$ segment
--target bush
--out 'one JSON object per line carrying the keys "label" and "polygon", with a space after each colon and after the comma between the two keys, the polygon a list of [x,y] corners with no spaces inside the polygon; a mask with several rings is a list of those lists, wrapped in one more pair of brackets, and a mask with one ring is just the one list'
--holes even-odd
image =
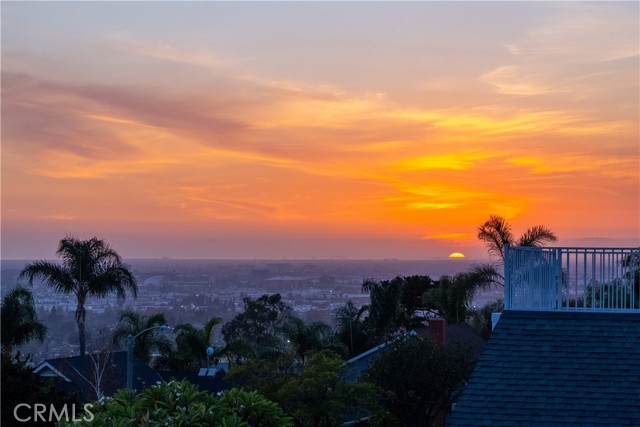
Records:
{"label": "bush", "polygon": [[182,426],[187,427],[285,427],[292,426],[292,421],[283,412],[279,406],[255,392],[247,392],[237,389],[231,389],[218,396],[198,390],[196,386],[186,381],[162,383],[148,389],[137,395],[127,390],[120,390],[114,396],[95,403],[91,410],[93,417],[85,415],[86,420],[73,423],[69,422],[58,424],[64,427],[102,426],[107,427],[135,427],[139,426],[156,427]]}

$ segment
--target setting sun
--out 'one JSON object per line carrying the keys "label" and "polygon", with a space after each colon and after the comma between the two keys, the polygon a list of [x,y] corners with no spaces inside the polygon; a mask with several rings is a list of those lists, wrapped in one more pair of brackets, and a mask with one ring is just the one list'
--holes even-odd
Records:
{"label": "setting sun", "polygon": [[506,218],[518,230],[540,223],[552,228],[565,247],[597,240],[602,245],[637,245],[640,234],[638,77],[638,2],[254,2],[2,2],[2,257],[13,258],[50,257],[49,245],[70,232],[85,239],[96,234],[122,249],[124,257],[227,258],[403,258],[443,257],[475,259],[488,256],[474,230],[492,214]]}
{"label": "setting sun", "polygon": [[448,258],[465,258],[465,255],[461,253],[457,252],[456,252],[449,254]]}

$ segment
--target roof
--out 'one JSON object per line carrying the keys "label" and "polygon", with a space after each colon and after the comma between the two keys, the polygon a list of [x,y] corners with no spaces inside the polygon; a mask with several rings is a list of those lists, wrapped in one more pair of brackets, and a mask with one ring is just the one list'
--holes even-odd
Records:
{"label": "roof", "polygon": [[640,426],[640,314],[628,313],[558,312],[505,311],[492,334],[460,399],[448,420],[448,427],[473,426],[515,427],[570,426]]}
{"label": "roof", "polygon": [[[94,389],[96,373],[95,365],[91,357],[100,357],[99,366],[104,368],[101,385],[104,395],[109,396],[114,394],[116,390],[126,387],[126,351],[119,351],[106,354],[100,354],[51,359],[47,359],[34,368],[34,372],[46,377],[60,378],[63,384],[74,383],[79,391],[78,401],[83,402],[88,402],[96,400],[96,393]],[[156,371],[144,363],[134,360],[133,365],[133,389],[141,390],[149,387],[163,380]],[[103,358],[108,356],[109,360]]]}
{"label": "roof", "polygon": [[215,376],[201,376],[198,371],[158,371],[164,381],[178,380],[176,381],[186,380],[192,384],[196,385],[200,391],[205,391],[215,394],[232,388],[231,384],[225,379],[226,375],[224,371],[218,370]]}
{"label": "roof", "polygon": [[[452,344],[456,343],[468,345],[471,350],[471,357],[474,362],[479,358],[483,350],[486,345],[486,341],[482,337],[473,327],[466,323],[447,324],[446,327],[446,344]],[[419,335],[425,338],[431,336],[429,332],[429,325],[414,329],[419,333]]]}
{"label": "roof", "polygon": [[377,352],[401,338],[411,335],[418,335],[416,331],[411,330],[375,347],[356,356],[343,363],[341,370],[341,376],[343,380],[354,382],[358,380],[362,374],[369,366]]}

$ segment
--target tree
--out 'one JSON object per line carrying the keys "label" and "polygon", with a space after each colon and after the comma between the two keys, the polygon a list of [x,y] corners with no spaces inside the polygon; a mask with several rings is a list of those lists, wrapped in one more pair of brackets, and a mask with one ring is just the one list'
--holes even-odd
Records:
{"label": "tree", "polygon": [[162,354],[168,354],[172,348],[172,342],[158,329],[151,329],[167,324],[164,313],[158,313],[148,316],[143,315],[137,312],[130,310],[125,310],[121,312],[119,319],[119,324],[113,334],[113,342],[117,345],[126,344],[126,340],[129,335],[136,336],[141,332],[147,330],[147,332],[141,334],[135,339],[134,354],[137,359],[143,361],[148,364],[151,362],[154,352]]}
{"label": "tree", "polygon": [[363,306],[358,309],[350,299],[347,303],[337,308],[334,315],[336,324],[336,335],[338,340],[348,348],[348,357],[351,358],[365,351],[373,346],[372,338],[369,329],[367,321],[363,318],[363,314],[367,311],[368,306]]}
{"label": "tree", "polygon": [[435,311],[449,323],[457,323],[464,322],[471,313],[473,299],[479,289],[485,289],[491,286],[493,282],[491,278],[472,268],[470,271],[459,273],[453,276],[443,276],[436,282],[434,287],[425,292],[422,297],[424,303],[430,311]]}
{"label": "tree", "polygon": [[222,327],[222,331],[225,341],[230,348],[242,347],[244,355],[248,357],[251,352],[247,351],[247,346],[252,349],[252,353],[257,357],[276,357],[285,348],[284,335],[284,325],[292,310],[290,306],[282,302],[280,294],[269,295],[265,294],[255,300],[248,297],[243,299],[244,311]]}
{"label": "tree", "polygon": [[391,280],[376,281],[372,280],[364,280],[362,287],[362,292],[369,292],[371,301],[368,311],[368,321],[373,331],[375,338],[379,341],[383,341],[401,328],[407,330],[419,323],[420,318],[417,314],[419,310],[425,308],[422,299],[424,292],[433,287],[434,283],[429,276],[417,276],[403,277],[399,276]]}
{"label": "tree", "polygon": [[[207,366],[208,357],[207,348],[212,347],[213,331],[214,327],[221,323],[222,319],[218,317],[211,317],[201,330],[190,324],[181,324],[176,326],[174,330],[177,350],[166,354],[169,357],[163,357],[158,361],[159,365],[178,370],[183,370],[191,368],[199,368]],[[218,349],[212,356],[219,356],[224,350]]]}
{"label": "tree", "polygon": [[137,285],[134,277],[122,260],[119,254],[103,241],[95,237],[88,240],[80,240],[72,236],[67,236],[60,241],[56,254],[63,259],[61,265],[42,260],[27,264],[20,274],[18,278],[27,278],[32,286],[34,278],[40,278],[57,292],[65,294],[75,294],[77,301],[75,319],[77,324],[80,349],[80,355],[85,355],[86,348],[85,325],[86,312],[85,304],[88,297],[105,297],[111,294],[116,294],[119,300],[124,300],[127,290],[137,297]]}
{"label": "tree", "polygon": [[225,379],[231,382],[234,386],[242,388],[246,390],[255,390],[271,400],[274,400],[279,390],[292,378],[299,374],[295,361],[295,355],[290,352],[283,352],[274,357],[268,359],[262,358],[257,358],[246,360],[240,364],[234,364],[230,369]]}
{"label": "tree", "polygon": [[284,332],[287,338],[289,344],[293,347],[294,351],[300,362],[304,366],[306,358],[311,352],[320,350],[324,348],[329,347],[333,344],[333,334],[330,326],[323,322],[318,321],[307,324],[301,319],[294,317],[290,317],[285,324],[284,328]]}
{"label": "tree", "polygon": [[504,262],[504,248],[506,245],[515,246],[542,246],[557,240],[557,238],[551,230],[541,225],[534,226],[530,228],[516,240],[513,235],[510,224],[502,217],[495,215],[490,215],[490,218],[482,226],[478,227],[478,239],[485,243],[490,256],[499,258]]}
{"label": "tree", "polygon": [[[28,361],[21,361],[4,352],[0,355],[2,360],[0,369],[1,373],[0,400],[1,415],[0,422],[3,427],[17,427],[26,425],[14,416],[14,410],[18,404],[26,403],[32,406],[36,404],[45,404],[47,408],[54,407],[59,411],[67,404],[76,404],[75,398],[56,389],[53,379],[42,377],[38,374],[34,373],[33,368],[28,365]],[[36,425],[45,426],[55,426],[55,421],[40,421]],[[25,416],[24,412],[21,416]]]}
{"label": "tree", "polygon": [[504,304],[502,299],[498,299],[471,313],[470,325],[486,340],[488,340],[492,331],[492,314],[495,313],[502,312],[504,308]]}
{"label": "tree", "polygon": [[31,340],[36,339],[43,343],[48,328],[41,322],[38,319],[32,293],[24,287],[18,286],[13,289],[2,299],[1,308],[1,339],[2,349],[7,355],[11,355],[14,348],[25,344]]}
{"label": "tree", "polygon": [[440,345],[429,339],[425,339],[415,336],[407,336],[382,350],[381,355],[376,358],[365,373],[364,379],[380,387],[382,391],[380,403],[391,413],[401,420],[404,426],[427,427],[432,426],[434,421],[449,409],[471,373],[473,368],[470,348],[457,345]]}
{"label": "tree", "polygon": [[[531,227],[517,239],[515,239],[510,225],[506,219],[496,215],[490,215],[489,219],[477,229],[478,232],[477,237],[480,241],[484,242],[489,254],[492,259],[498,258],[500,263],[504,263],[504,249],[506,245],[515,246],[524,246],[537,247],[542,246],[557,240],[556,235],[549,229],[543,225],[539,225]],[[473,271],[478,275],[483,275],[485,281],[489,281],[503,286],[504,277],[499,271],[500,267],[494,263],[489,263],[474,267]]]}
{"label": "tree", "polygon": [[348,412],[357,413],[363,409],[369,409],[365,412],[370,414],[371,403],[375,394],[375,388],[365,383],[348,383],[341,380],[340,369],[343,362],[339,355],[329,350],[324,350],[312,355],[308,363],[299,375],[284,383],[276,392],[274,398],[286,412],[292,416],[298,426],[312,427],[329,426],[339,426],[343,424],[342,416]]}
{"label": "tree", "polygon": [[114,343],[112,337],[107,328],[101,328],[91,348],[86,356],[88,364],[83,368],[78,369],[72,364],[67,362],[68,366],[77,373],[79,377],[87,383],[95,393],[95,398],[99,400],[105,397],[104,393],[103,386],[107,381],[106,380],[114,375],[113,368],[114,368],[112,355]]}
{"label": "tree", "polygon": [[92,416],[87,420],[84,416],[82,420],[58,423],[63,427],[81,427],[142,426],[154,427],[175,426],[204,427],[241,427],[245,426],[264,427],[292,427],[291,418],[286,416],[278,405],[256,393],[235,389],[225,391],[219,398],[208,392],[199,391],[196,386],[186,381],[179,382],[171,381],[147,389],[136,395],[132,392],[124,389],[120,390],[110,399],[94,403],[91,409]]}

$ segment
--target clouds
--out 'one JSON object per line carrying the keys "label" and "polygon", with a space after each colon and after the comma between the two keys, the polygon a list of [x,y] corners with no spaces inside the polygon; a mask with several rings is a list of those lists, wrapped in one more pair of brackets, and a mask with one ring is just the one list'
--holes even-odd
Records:
{"label": "clouds", "polygon": [[495,86],[500,93],[515,95],[545,95],[558,93],[583,100],[605,90],[626,91],[633,90],[636,84],[632,76],[637,67],[639,51],[639,34],[637,20],[638,12],[637,5],[624,4],[570,3],[557,3],[552,6],[553,13],[541,24],[505,46],[512,56],[511,64],[502,65],[483,75],[482,80]]}
{"label": "clouds", "polygon": [[[623,212],[638,213],[637,174],[638,167],[637,44],[637,28],[617,6],[537,5],[538,19],[527,21],[520,32],[512,21],[484,36],[476,29],[446,28],[447,39],[438,40],[425,12],[425,33],[406,16],[411,28],[382,34],[364,24],[353,31],[341,26],[324,41],[321,32],[300,36],[310,44],[292,43],[280,35],[291,34],[286,16],[269,16],[270,25],[280,25],[278,35],[259,41],[260,28],[247,29],[245,34],[219,20],[215,27],[187,28],[168,37],[153,26],[125,31],[105,18],[97,31],[83,25],[81,43],[70,38],[37,47],[15,29],[7,50],[3,49],[3,168],[8,224],[26,218],[60,227],[88,226],[120,227],[135,232],[171,229],[193,235],[195,229],[234,237],[234,233],[338,235],[380,236],[391,234],[424,242],[431,240],[473,243],[472,228],[492,213],[523,220],[536,213],[555,229],[574,222],[569,215],[556,212],[559,205],[568,213],[576,206],[590,206],[580,226],[588,227],[590,218],[602,218],[610,205]],[[630,230],[637,226],[628,213],[617,215]],[[314,55],[324,73],[303,62]],[[606,193],[614,199],[607,206],[596,201]],[[371,50],[371,40],[386,40]],[[446,6],[434,16],[449,14]],[[343,59],[332,64],[332,54]],[[261,25],[254,15],[246,19]],[[610,32],[615,24],[624,31]],[[344,22],[358,22],[355,15]],[[29,46],[20,52],[14,46]]]}

